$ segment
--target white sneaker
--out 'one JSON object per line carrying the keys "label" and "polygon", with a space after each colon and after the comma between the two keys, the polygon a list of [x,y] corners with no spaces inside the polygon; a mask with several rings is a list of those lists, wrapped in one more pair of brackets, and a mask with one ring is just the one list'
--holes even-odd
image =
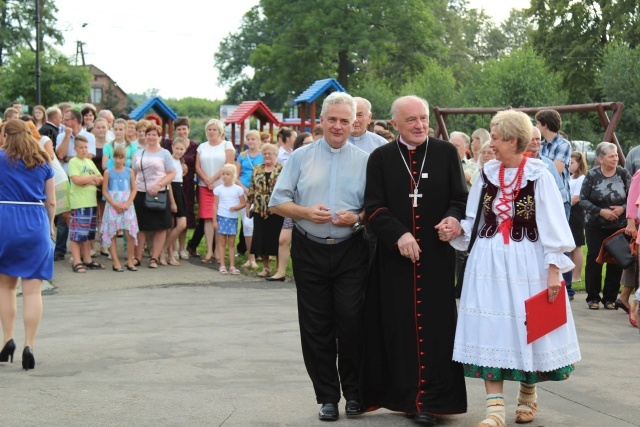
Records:
{"label": "white sneaker", "polygon": [[[187,260],[189,259],[189,255],[187,251],[185,250],[183,250],[179,252],[180,257],[179,258],[183,260]],[[178,258],[177,255],[175,255],[173,256],[177,259]]]}

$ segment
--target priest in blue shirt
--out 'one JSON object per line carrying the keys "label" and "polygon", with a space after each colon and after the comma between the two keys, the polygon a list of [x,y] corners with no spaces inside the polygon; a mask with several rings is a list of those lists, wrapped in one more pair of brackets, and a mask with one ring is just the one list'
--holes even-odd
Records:
{"label": "priest in blue shirt", "polygon": [[348,141],[369,154],[377,148],[388,143],[386,139],[372,132],[368,131],[368,128],[372,120],[371,103],[366,99],[359,97],[354,98],[357,106],[356,117],[351,134]]}
{"label": "priest in blue shirt", "polygon": [[356,102],[346,93],[334,92],[324,100],[320,117],[324,137],[293,152],[278,179],[269,203],[271,212],[294,220],[291,254],[297,291],[299,320],[303,357],[316,394],[317,403],[322,404],[318,418],[327,421],[336,421],[339,416],[338,405],[341,390],[346,400],[345,415],[360,415],[364,411],[359,401],[358,380],[362,354],[363,306],[369,255],[368,245],[361,227],[368,154],[348,142],[356,116]]}

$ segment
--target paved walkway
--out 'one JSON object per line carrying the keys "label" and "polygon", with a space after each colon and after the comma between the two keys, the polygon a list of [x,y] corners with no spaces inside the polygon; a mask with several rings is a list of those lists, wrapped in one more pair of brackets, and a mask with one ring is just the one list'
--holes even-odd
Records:
{"label": "paved walkway", "polygon": [[[21,352],[16,352],[15,364],[0,363],[0,426],[185,426],[327,426],[315,418],[318,408],[301,356],[294,285],[290,282],[272,284],[256,278],[223,276],[207,267],[186,263],[181,267],[142,268],[137,272],[116,273],[109,270],[75,274],[65,261],[56,263],[55,290],[44,297],[45,313],[36,343],[36,370],[26,372],[21,369]],[[583,358],[569,381],[543,384],[539,387],[540,412],[532,426],[565,426],[594,427],[640,426],[640,412],[638,408],[640,334],[629,326],[625,316],[618,311],[589,311],[580,297],[572,302]],[[444,419],[442,426],[471,426],[484,417],[482,380],[468,380],[469,413]],[[398,414],[379,410],[350,421],[343,416],[335,425],[368,426],[414,426],[413,422]],[[515,426],[513,419],[517,384],[508,383],[506,391],[509,426]],[[22,348],[23,332],[19,322],[15,339]]]}

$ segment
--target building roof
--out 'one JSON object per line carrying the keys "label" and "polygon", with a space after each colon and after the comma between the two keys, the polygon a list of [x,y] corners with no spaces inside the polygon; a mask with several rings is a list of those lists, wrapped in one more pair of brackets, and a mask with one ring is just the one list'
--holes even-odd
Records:
{"label": "building roof", "polygon": [[102,70],[96,66],[92,64],[87,64],[86,67],[88,71],[94,78],[94,83],[98,78],[103,77],[107,78],[113,85],[113,86],[118,92],[119,90],[125,99],[127,96],[126,92],[108,75]]}
{"label": "building roof", "polygon": [[147,99],[141,104],[137,107],[129,114],[132,119],[137,121],[143,119],[146,113],[152,108],[161,118],[174,120],[179,116],[158,96]]}
{"label": "building roof", "polygon": [[239,124],[243,123],[246,119],[252,115],[256,117],[262,122],[272,123],[277,126],[281,125],[279,121],[273,113],[263,101],[244,101],[234,111],[232,114],[225,119],[225,124],[233,124],[231,123]]}
{"label": "building roof", "polygon": [[335,91],[346,92],[346,91],[336,79],[332,78],[320,80],[315,81],[312,85],[299,95],[294,101],[295,105],[302,103],[313,103],[320,95],[327,95]]}

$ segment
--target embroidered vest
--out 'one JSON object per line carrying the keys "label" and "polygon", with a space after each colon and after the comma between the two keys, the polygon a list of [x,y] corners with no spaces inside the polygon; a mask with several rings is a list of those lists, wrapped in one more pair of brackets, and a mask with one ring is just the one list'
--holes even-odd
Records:
{"label": "embroidered vest", "polygon": [[[529,241],[534,242],[538,240],[538,235],[537,224],[535,218],[535,208],[534,181],[527,181],[527,185],[521,189],[517,197],[513,203],[515,207],[512,219],[512,228],[510,234],[511,239],[516,242],[520,242],[526,236]],[[485,217],[485,222],[478,234],[479,238],[490,238],[494,237],[498,230],[498,217],[492,209],[492,207],[498,193],[498,187],[491,183],[482,172],[482,177],[487,185],[487,190],[483,202],[483,209]]]}

